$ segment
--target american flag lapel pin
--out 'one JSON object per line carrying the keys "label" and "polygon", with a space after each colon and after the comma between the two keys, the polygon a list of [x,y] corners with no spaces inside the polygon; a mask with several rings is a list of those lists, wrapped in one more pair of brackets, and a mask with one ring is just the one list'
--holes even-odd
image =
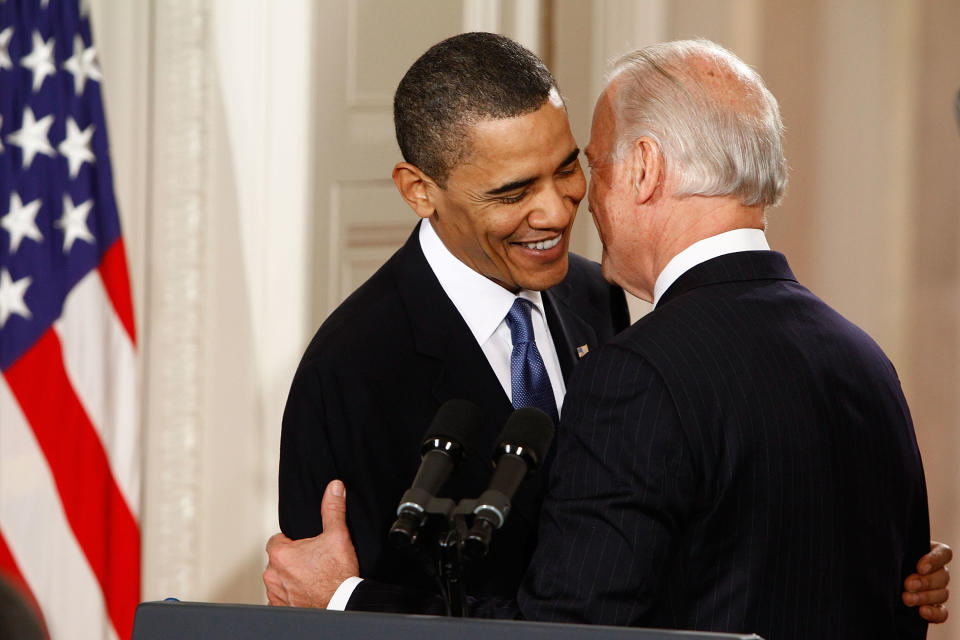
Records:
{"label": "american flag lapel pin", "polygon": [[589,347],[585,344],[580,346],[578,346],[576,352],[577,350],[578,357],[582,358],[583,357],[589,352]]}

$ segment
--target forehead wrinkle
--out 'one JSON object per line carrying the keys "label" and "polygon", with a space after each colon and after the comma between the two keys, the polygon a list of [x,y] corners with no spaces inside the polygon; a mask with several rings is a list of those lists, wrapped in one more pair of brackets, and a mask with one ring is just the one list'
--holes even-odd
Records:
{"label": "forehead wrinkle", "polygon": [[472,203],[480,205],[492,204],[495,200],[490,195],[476,191],[472,189],[464,189],[463,193],[464,193],[466,200]]}

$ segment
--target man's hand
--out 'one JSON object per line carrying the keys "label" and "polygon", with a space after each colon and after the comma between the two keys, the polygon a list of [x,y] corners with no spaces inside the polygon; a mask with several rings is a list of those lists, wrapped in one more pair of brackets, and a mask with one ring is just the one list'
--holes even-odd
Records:
{"label": "man's hand", "polygon": [[905,579],[902,597],[904,604],[908,606],[919,606],[919,614],[926,620],[933,623],[941,623],[947,620],[948,612],[945,602],[948,598],[949,571],[946,565],[952,560],[952,549],[943,543],[931,541],[931,551],[922,557],[917,564],[917,573],[911,574]]}
{"label": "man's hand", "polygon": [[358,562],[346,523],[346,512],[345,487],[341,481],[333,480],[327,486],[321,503],[322,533],[316,537],[293,541],[281,533],[274,534],[267,543],[268,564],[262,576],[270,605],[325,608],[338,587],[346,579],[359,574]]}

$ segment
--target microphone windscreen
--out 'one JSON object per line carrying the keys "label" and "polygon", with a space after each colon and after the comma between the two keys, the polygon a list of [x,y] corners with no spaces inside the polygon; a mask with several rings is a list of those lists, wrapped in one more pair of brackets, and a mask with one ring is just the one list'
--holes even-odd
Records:
{"label": "microphone windscreen", "polygon": [[476,442],[481,432],[481,411],[475,404],[467,400],[459,399],[450,399],[439,408],[424,436],[423,441],[426,443],[436,438],[446,439],[457,443],[467,451],[472,451],[476,449]]}
{"label": "microphone windscreen", "polygon": [[542,461],[548,451],[554,435],[555,429],[552,419],[542,410],[531,407],[525,407],[516,410],[509,416],[501,433],[497,440],[498,446],[506,444],[525,447],[531,450],[535,455],[537,460]]}

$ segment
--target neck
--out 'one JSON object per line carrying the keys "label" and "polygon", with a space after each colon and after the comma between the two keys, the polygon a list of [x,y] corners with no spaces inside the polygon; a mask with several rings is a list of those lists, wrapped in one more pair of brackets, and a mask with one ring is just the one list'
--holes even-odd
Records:
{"label": "neck", "polygon": [[765,230],[764,210],[762,205],[748,206],[741,204],[737,198],[728,196],[686,196],[670,199],[667,215],[663,216],[664,223],[656,233],[656,239],[651,256],[650,273],[652,277],[649,287],[651,296],[656,279],[673,257],[696,242],[731,230],[749,228]]}

